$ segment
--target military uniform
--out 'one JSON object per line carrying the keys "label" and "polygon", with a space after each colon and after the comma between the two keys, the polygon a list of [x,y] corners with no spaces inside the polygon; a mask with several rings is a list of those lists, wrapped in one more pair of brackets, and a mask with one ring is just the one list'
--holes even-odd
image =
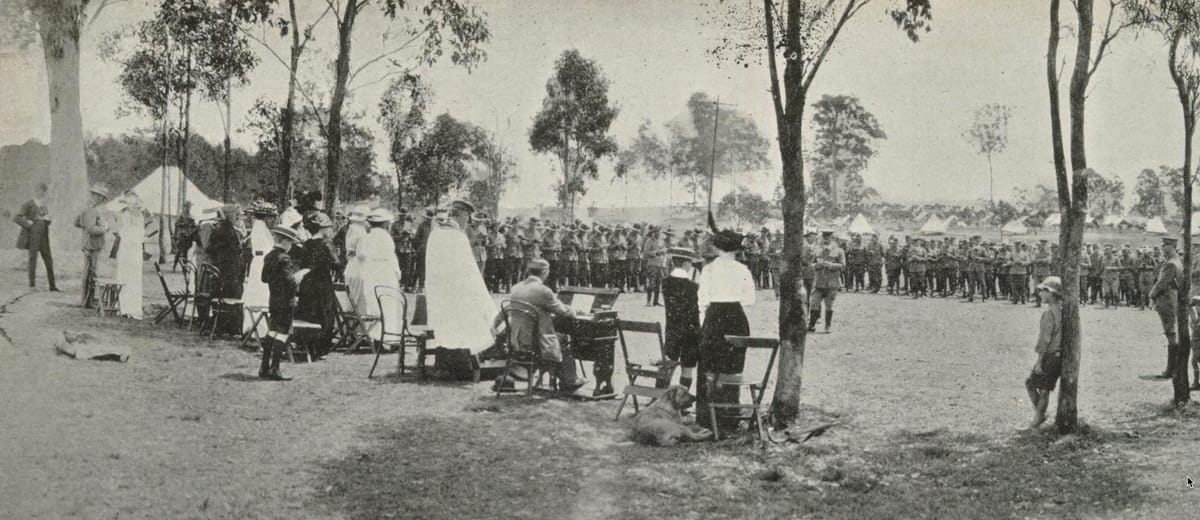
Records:
{"label": "military uniform", "polygon": [[593,232],[589,240],[589,261],[591,269],[591,279],[593,287],[602,288],[608,287],[609,280],[608,273],[609,261],[607,247],[608,245],[604,235],[604,229],[598,226],[596,231]]}
{"label": "military uniform", "polygon": [[[1168,345],[1168,357],[1167,370],[1159,377],[1163,378],[1170,377],[1176,367],[1174,351],[1178,346],[1176,331],[1177,301],[1177,295],[1182,274],[1182,266],[1178,257],[1172,257],[1165,261],[1159,271],[1157,280],[1148,295],[1153,301],[1155,310],[1159,316]],[[1164,244],[1174,245],[1176,238],[1164,239]]]}
{"label": "military uniform", "polygon": [[549,263],[549,271],[544,282],[547,286],[556,291],[559,286],[562,275],[561,252],[561,245],[557,233],[556,226],[552,226],[545,234],[542,238],[542,242],[540,246],[541,256]]}
{"label": "military uniform", "polygon": [[841,276],[846,266],[846,255],[836,243],[831,240],[826,244],[822,244],[815,258],[815,269],[814,292],[811,299],[809,331],[814,331],[819,318],[822,304],[824,303],[825,331],[829,333],[833,312],[833,305],[838,292],[842,287],[842,280]]}
{"label": "military uniform", "polygon": [[908,269],[912,279],[909,292],[916,298],[926,294],[925,289],[927,266],[928,256],[928,252],[923,246],[921,241],[917,241],[915,245],[910,248],[908,255]]}

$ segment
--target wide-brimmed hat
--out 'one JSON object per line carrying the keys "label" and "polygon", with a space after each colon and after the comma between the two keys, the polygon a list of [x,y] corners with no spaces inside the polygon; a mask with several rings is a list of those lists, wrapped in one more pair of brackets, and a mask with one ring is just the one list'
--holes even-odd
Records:
{"label": "wide-brimmed hat", "polygon": [[700,259],[693,249],[684,247],[672,247],[668,248],[667,255],[671,258],[681,258],[686,259],[692,262],[698,262]]}
{"label": "wide-brimmed hat", "polygon": [[1063,286],[1060,278],[1056,276],[1047,276],[1037,287],[1038,290],[1046,289],[1057,295],[1062,295]]}
{"label": "wide-brimmed hat", "polygon": [[347,217],[350,222],[362,222],[366,220],[368,215],[371,211],[366,204],[358,204],[351,209]]}
{"label": "wide-brimmed hat", "polygon": [[89,189],[89,193],[94,193],[106,199],[110,197],[108,188],[106,184],[101,182],[93,183]]}
{"label": "wide-brimmed hat", "polygon": [[289,227],[277,226],[270,229],[273,236],[280,238],[284,238],[296,243],[301,241],[297,233]]}
{"label": "wide-brimmed hat", "polygon": [[541,258],[532,258],[526,265],[526,269],[537,269],[542,270],[549,269],[550,265],[547,261]]}
{"label": "wide-brimmed hat", "polygon": [[376,208],[369,213],[365,218],[367,222],[374,223],[385,223],[393,220],[392,214],[387,210],[383,208]]}

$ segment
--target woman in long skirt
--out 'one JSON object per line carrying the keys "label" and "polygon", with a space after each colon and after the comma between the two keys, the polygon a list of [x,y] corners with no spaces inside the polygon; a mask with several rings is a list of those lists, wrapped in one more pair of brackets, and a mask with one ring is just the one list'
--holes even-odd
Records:
{"label": "woman in long skirt", "polygon": [[357,205],[350,212],[348,217],[349,221],[344,238],[345,242],[346,263],[343,275],[347,288],[348,295],[358,312],[365,314],[375,314],[375,308],[373,288],[365,285],[362,278],[362,259],[359,254],[368,231],[366,220],[369,209],[364,205]]}
{"label": "woman in long skirt", "polygon": [[[369,230],[365,237],[359,242],[357,253],[360,262],[359,275],[365,295],[369,295],[370,302],[367,308],[370,314],[376,314],[382,317],[385,323],[375,322],[368,333],[376,341],[382,340],[383,325],[391,332],[399,332],[401,320],[399,300],[401,273],[395,252],[395,248],[388,229],[393,216],[385,209],[380,208],[372,211],[367,218]],[[392,296],[376,300],[375,290],[379,287],[386,287],[392,291]]]}
{"label": "woman in long skirt", "polygon": [[123,285],[119,305],[121,315],[137,320],[143,319],[143,286],[142,282],[143,254],[143,244],[145,235],[144,220],[140,198],[132,192],[126,192],[122,199],[125,204],[117,216],[117,224],[121,238],[121,242],[117,254],[117,280]]}
{"label": "woman in long skirt", "polygon": [[[271,251],[274,246],[274,239],[268,227],[266,219],[275,217],[275,206],[269,203],[259,202],[251,206],[246,212],[253,218],[249,235],[249,248],[250,252],[249,271],[245,284],[242,297],[244,308],[248,309],[254,307],[267,308],[269,301],[269,290],[266,283],[262,282],[262,271],[264,264],[265,255]],[[244,312],[243,327],[243,333],[248,332],[253,324],[253,319],[248,312]],[[268,325],[265,319],[259,321],[257,329],[260,337],[265,337],[268,331]]]}
{"label": "woman in long skirt", "polygon": [[[733,386],[709,388],[709,384],[716,375],[736,375],[742,373],[745,362],[745,351],[733,348],[725,339],[725,335],[748,336],[750,331],[744,308],[755,304],[755,286],[749,268],[736,260],[736,254],[742,248],[743,236],[731,230],[717,231],[710,213],[709,224],[714,233],[712,241],[717,257],[703,268],[698,281],[698,305],[703,314],[699,366],[702,375],[697,382],[697,423],[706,426],[712,424],[708,409],[708,402],[734,404],[740,401],[740,388]],[[717,410],[717,427],[724,430],[735,428],[740,420],[730,416],[737,415],[728,410]]]}
{"label": "woman in long skirt", "polygon": [[299,284],[297,292],[298,302],[294,316],[296,320],[301,320],[321,325],[321,330],[315,338],[311,336],[303,339],[311,347],[311,351],[318,357],[325,355],[331,350],[336,315],[333,273],[337,266],[331,243],[334,232],[332,220],[323,212],[312,212],[304,218],[304,227],[312,238],[304,242],[299,258],[299,267],[307,272]]}

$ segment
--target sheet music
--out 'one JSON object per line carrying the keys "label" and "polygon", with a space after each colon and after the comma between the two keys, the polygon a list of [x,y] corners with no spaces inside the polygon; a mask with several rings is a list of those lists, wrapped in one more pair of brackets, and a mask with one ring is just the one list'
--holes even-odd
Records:
{"label": "sheet music", "polygon": [[587,313],[591,312],[595,299],[595,295],[587,294],[577,294],[572,297],[571,307],[576,310],[582,312]]}

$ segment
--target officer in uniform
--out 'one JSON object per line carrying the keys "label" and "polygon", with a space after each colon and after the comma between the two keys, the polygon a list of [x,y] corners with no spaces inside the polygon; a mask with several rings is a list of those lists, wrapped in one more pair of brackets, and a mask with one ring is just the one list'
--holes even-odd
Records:
{"label": "officer in uniform", "polygon": [[609,275],[610,285],[622,292],[626,292],[627,272],[626,268],[627,256],[627,244],[624,235],[625,230],[622,226],[616,225],[609,236],[608,244],[609,258]]}
{"label": "officer in uniform", "polygon": [[1149,294],[1153,287],[1155,280],[1155,272],[1158,266],[1150,251],[1146,250],[1140,252],[1137,270],[1138,288],[1138,302],[1140,309],[1145,310],[1146,306],[1150,304]]}
{"label": "officer in uniform", "polygon": [[1119,257],[1114,254],[1114,250],[1112,244],[1105,244],[1104,249],[1104,254],[1100,261],[1104,307],[1117,306],[1119,302],[1119,278],[1121,266],[1121,261]]}
{"label": "officer in uniform", "polygon": [[1032,258],[1024,242],[1017,242],[1009,270],[1009,284],[1011,295],[1011,300],[1013,304],[1026,304],[1029,292],[1028,271]]}
{"label": "officer in uniform", "polygon": [[561,244],[558,234],[558,225],[555,223],[550,223],[542,236],[540,248],[542,257],[549,263],[549,271],[544,283],[553,290],[557,291],[562,277],[563,269],[561,262]]}
{"label": "officer in uniform", "polygon": [[882,288],[882,281],[884,258],[884,251],[877,234],[871,234],[867,248],[867,270],[868,288],[873,294],[877,294]]}
{"label": "officer in uniform", "polygon": [[592,287],[603,288],[608,287],[608,270],[609,262],[606,235],[607,228],[602,224],[597,224],[590,237],[589,242],[591,275]]}
{"label": "officer in uniform", "polygon": [[1168,360],[1166,370],[1156,378],[1163,379],[1171,378],[1176,367],[1175,350],[1180,347],[1176,338],[1177,293],[1182,275],[1182,266],[1175,252],[1177,238],[1163,238],[1163,251],[1165,260],[1159,271],[1157,280],[1149,292],[1149,296],[1159,317],[1168,345]]}
{"label": "officer in uniform", "polygon": [[414,249],[412,232],[406,228],[406,210],[401,209],[398,217],[389,228],[389,233],[392,238],[395,252],[400,269],[403,287],[407,290],[411,290],[415,279],[414,260]]}
{"label": "officer in uniform", "polygon": [[805,233],[805,240],[801,252],[801,277],[805,292],[809,296],[809,303],[814,292],[815,275],[816,273],[815,265],[816,257],[819,252],[820,247],[816,242],[817,232],[811,230]]}
{"label": "officer in uniform", "polygon": [[1091,268],[1088,280],[1091,304],[1096,304],[1098,299],[1102,299],[1102,279],[1103,269],[1100,263],[1102,256],[1102,250],[1100,246],[1096,244],[1089,244],[1089,253]]}
{"label": "officer in uniform", "polygon": [[916,299],[926,294],[925,290],[928,253],[924,246],[924,240],[919,238],[914,240],[914,246],[909,250],[908,257],[908,269],[912,280],[909,291],[915,300]]}
{"label": "officer in uniform", "polygon": [[580,285],[578,278],[579,244],[576,236],[577,230],[577,225],[573,223],[565,226],[560,241],[560,254],[561,276],[559,276],[559,283],[565,286],[571,285],[578,286]]}
{"label": "officer in uniform", "polygon": [[887,294],[891,295],[899,293],[900,288],[899,283],[901,266],[903,261],[902,257],[902,253],[899,247],[897,238],[893,236],[888,239],[889,244],[885,254],[884,252],[887,284]]}
{"label": "officer in uniform", "polygon": [[820,317],[822,304],[824,304],[824,332],[829,334],[833,315],[833,305],[838,292],[842,286],[842,280],[841,276],[846,266],[846,255],[833,239],[833,231],[826,230],[822,232],[822,244],[814,260],[815,276],[815,288],[811,300],[813,304],[810,308],[809,332],[815,331],[817,321]]}
{"label": "officer in uniform", "polygon": [[1137,298],[1136,294],[1137,290],[1135,282],[1137,267],[1137,261],[1128,244],[1124,244],[1121,254],[1121,258],[1122,268],[1120,272],[1120,284],[1121,292],[1127,304],[1131,306],[1136,305]]}

